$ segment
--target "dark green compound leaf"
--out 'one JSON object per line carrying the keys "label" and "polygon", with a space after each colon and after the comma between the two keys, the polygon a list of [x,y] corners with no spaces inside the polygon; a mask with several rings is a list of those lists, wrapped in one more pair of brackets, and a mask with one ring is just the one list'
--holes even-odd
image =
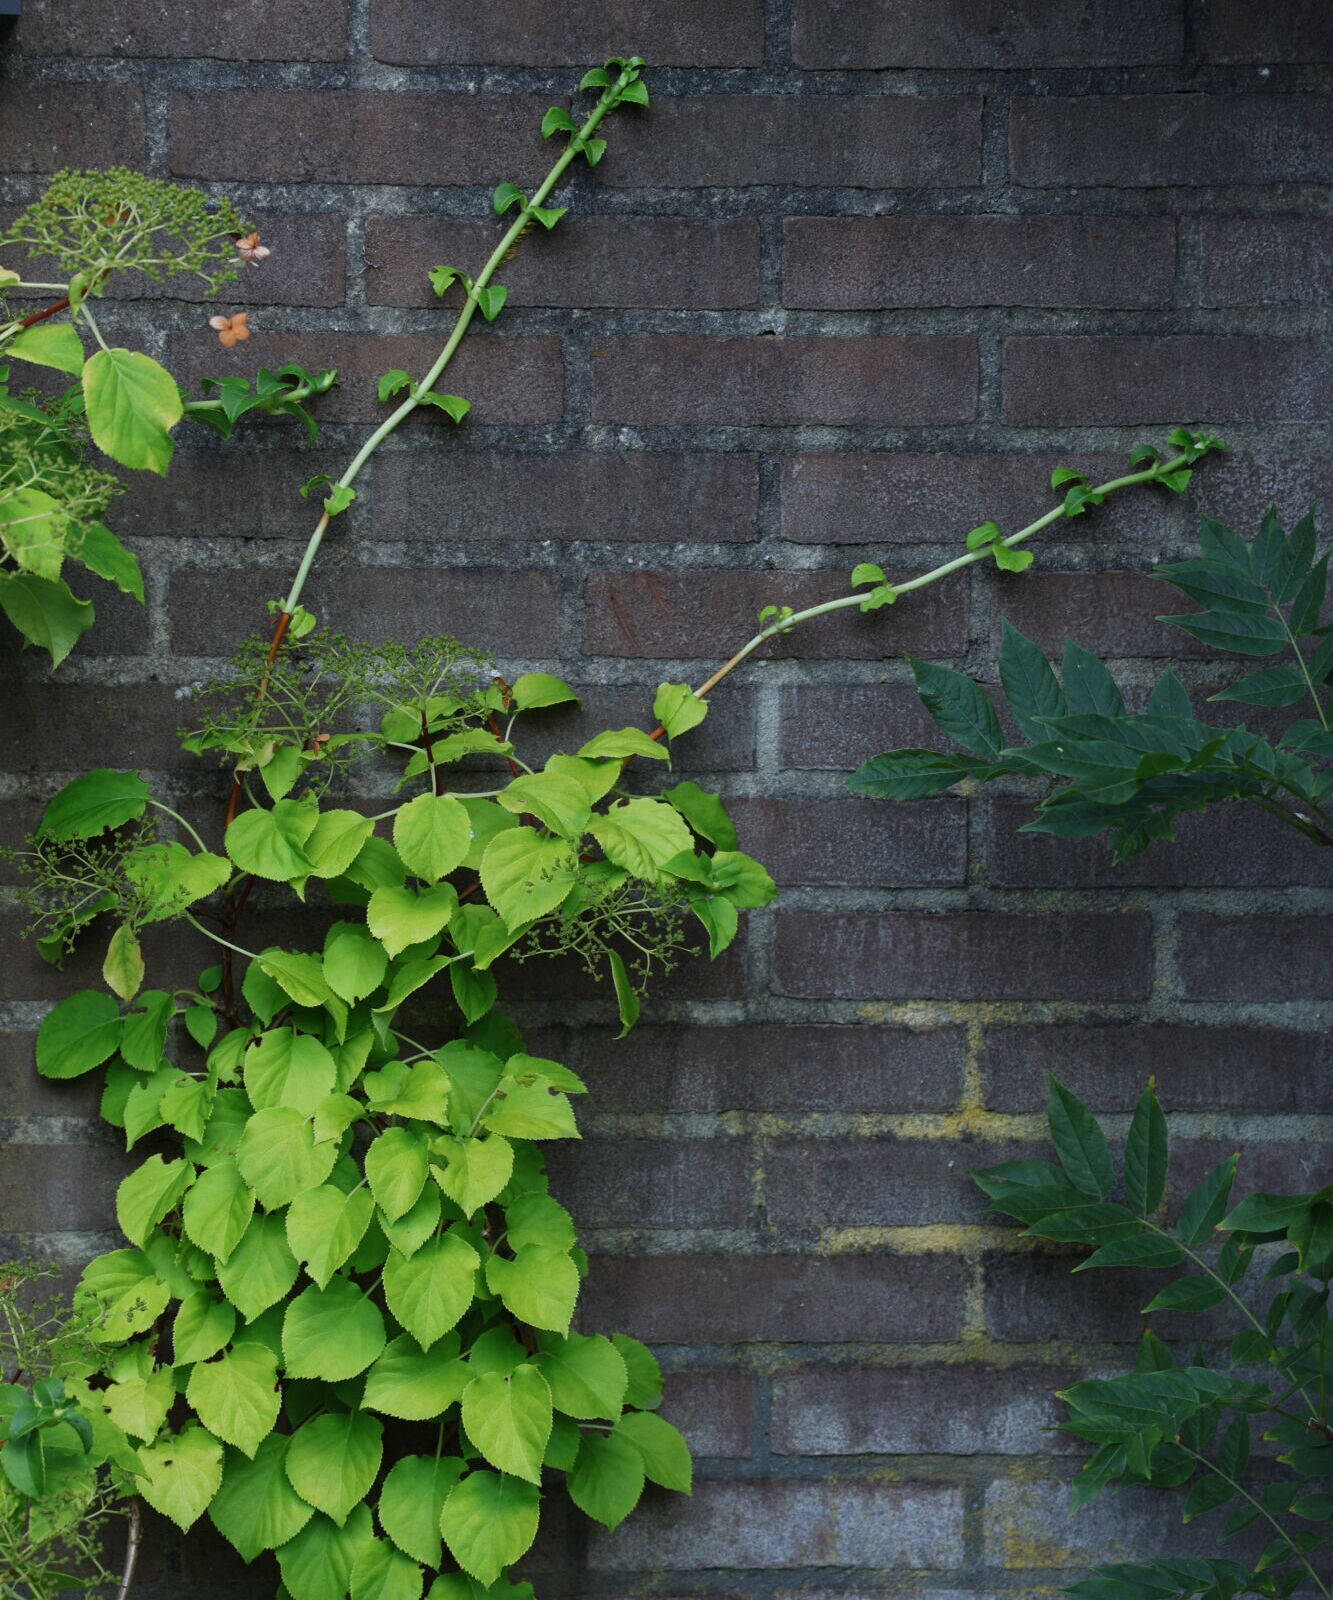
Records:
{"label": "dark green compound leaf", "polygon": [[1233,701],[1275,708],[1288,706],[1302,699],[1307,692],[1307,684],[1301,671],[1295,666],[1278,666],[1247,675],[1210,697],[1210,701]]}
{"label": "dark green compound leaf", "polygon": [[1064,695],[1054,671],[1040,649],[1005,618],[1002,624],[1002,635],[999,653],[999,673],[1010,711],[1027,739],[1035,741],[1046,737],[1046,730],[1037,719],[1063,716],[1067,709]]}
{"label": "dark green compound leaf", "polygon": [[855,792],[886,800],[913,800],[940,793],[968,777],[983,782],[995,775],[1012,769],[972,757],[918,749],[905,749],[885,753],[866,762],[847,778],[847,786]]}
{"label": "dark green compound leaf", "polygon": [[1114,1183],[1114,1169],[1108,1141],[1086,1105],[1051,1075],[1047,1114],[1051,1136],[1061,1163],[1072,1184],[1082,1192],[1100,1199],[1108,1197]]}
{"label": "dark green compound leaf", "polygon": [[1171,1310],[1196,1312],[1211,1309],[1220,1303],[1225,1297],[1225,1288],[1212,1278],[1199,1275],[1190,1275],[1174,1281],[1157,1294],[1143,1309],[1145,1313],[1158,1310]]}
{"label": "dark green compound leaf", "polygon": [[981,687],[965,675],[950,668],[909,657],[918,692],[929,714],[941,729],[972,754],[995,760],[1004,746],[1003,734],[995,712]]}
{"label": "dark green compound leaf", "polygon": [[1229,1157],[1212,1170],[1187,1196],[1177,1220],[1176,1231],[1185,1244],[1193,1246],[1206,1240],[1224,1218],[1239,1158],[1238,1152]]}
{"label": "dark green compound leaf", "polygon": [[1110,673],[1099,659],[1074,641],[1066,639],[1064,650],[1062,680],[1069,714],[1094,713],[1112,717],[1120,716],[1125,710],[1123,698]]}
{"label": "dark green compound leaf", "polygon": [[1193,712],[1189,695],[1172,669],[1168,666],[1158,678],[1145,709],[1148,715],[1159,718],[1192,719]]}
{"label": "dark green compound leaf", "polygon": [[1136,1106],[1127,1138],[1124,1155],[1124,1179],[1126,1198],[1132,1209],[1145,1217],[1155,1211],[1163,1198],[1168,1165],[1168,1134],[1166,1121],[1151,1082],[1144,1090]]}
{"label": "dark green compound leaf", "polygon": [[1300,639],[1313,632],[1318,624],[1326,590],[1328,565],[1331,553],[1326,553],[1300,585],[1293,599],[1289,614],[1289,625],[1293,638]]}
{"label": "dark green compound leaf", "polygon": [[1281,621],[1274,616],[1249,613],[1206,611],[1187,615],[1161,615],[1156,619],[1174,624],[1209,646],[1251,656],[1265,656],[1279,653],[1287,645],[1287,632]]}

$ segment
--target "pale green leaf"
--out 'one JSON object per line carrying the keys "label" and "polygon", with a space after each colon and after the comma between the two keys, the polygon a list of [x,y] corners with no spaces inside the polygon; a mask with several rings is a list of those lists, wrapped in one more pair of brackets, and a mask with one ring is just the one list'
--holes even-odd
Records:
{"label": "pale green leaf", "polygon": [[252,1321],[285,1296],[295,1283],[300,1269],[286,1241],[282,1215],[260,1213],[253,1216],[243,1236],[225,1263],[218,1265],[219,1285],[229,1300],[247,1321]]}
{"label": "pale green leaf", "polygon": [[316,1378],[333,1383],[356,1376],[367,1368],[383,1350],[386,1340],[383,1318],[378,1308],[349,1280],[335,1277],[326,1288],[308,1287],[289,1304],[283,1323],[282,1342],[288,1376]]}
{"label": "pale green leaf", "polygon": [[677,1428],[652,1411],[632,1411],[625,1414],[616,1425],[612,1437],[626,1440],[640,1453],[646,1477],[665,1488],[688,1494],[692,1492],[692,1463],[688,1445]]}
{"label": "pale green leaf", "polygon": [[440,1521],[446,1499],[466,1469],[464,1462],[456,1457],[408,1455],[398,1460],[387,1475],[381,1488],[377,1507],[380,1523],[386,1535],[407,1555],[430,1569],[438,1569],[441,1558]]}
{"label": "pale green leaf", "polygon": [[298,1496],[286,1477],[285,1460],[291,1437],[273,1433],[262,1442],[252,1460],[231,1447],[225,1451],[222,1484],[209,1509],[212,1522],[247,1563],[264,1551],[282,1546],[297,1535],[314,1514],[313,1508]]}
{"label": "pale green leaf", "polygon": [[584,1513],[614,1530],[633,1510],[642,1495],[645,1479],[643,1458],[635,1445],[615,1432],[608,1436],[584,1433],[574,1466],[567,1479],[570,1497]]}
{"label": "pale green leaf", "polygon": [[577,858],[565,839],[544,837],[532,828],[521,827],[498,834],[488,845],[481,864],[481,878],[488,901],[512,930],[559,906],[576,882]]}
{"label": "pale green leaf", "polygon": [[81,991],[60,1002],[49,1011],[39,1027],[36,1044],[36,1062],[39,1073],[48,1078],[64,1079],[79,1076],[104,1062],[115,1052],[121,1036],[122,1024],[119,1009],[113,998],[99,991]]}
{"label": "pale green leaf", "polygon": [[53,668],[61,664],[81,635],[94,624],[94,608],[91,602],[76,599],[63,579],[51,580],[28,572],[0,573],[0,606],[12,624],[27,641],[49,652]]}
{"label": "pale green leaf", "polygon": [[377,1136],[366,1152],[365,1172],[376,1201],[390,1221],[402,1216],[417,1202],[428,1175],[426,1139],[419,1131],[395,1125]]}
{"label": "pale green leaf", "polygon": [[445,795],[421,794],[402,807],[395,818],[393,833],[394,844],[405,866],[410,873],[433,884],[461,865],[468,852],[471,836],[470,818],[464,806],[455,798]]}
{"label": "pale green leaf", "polygon": [[383,947],[364,925],[340,921],[334,924],[326,936],[323,955],[323,971],[325,980],[334,993],[350,1004],[366,997],[382,982],[389,958]]}
{"label": "pale green leaf", "polygon": [[432,1420],[459,1399],[474,1375],[458,1356],[458,1336],[450,1336],[438,1341],[430,1351],[424,1351],[414,1338],[405,1334],[393,1339],[368,1371],[362,1405],[398,1419],[413,1421]]}
{"label": "pale green leaf", "polygon": [[227,1261],[245,1234],[254,1211],[254,1194],[241,1176],[233,1159],[224,1159],[215,1163],[199,1175],[185,1197],[182,1209],[183,1229],[190,1241],[222,1262]]}
{"label": "pale green leaf", "polygon": [[371,933],[380,940],[391,959],[410,946],[433,938],[446,928],[458,907],[457,893],[449,884],[438,884],[419,893],[405,887],[384,886],[373,890],[367,910],[367,922]]}
{"label": "pale green leaf", "polygon": [[441,1189],[469,1217],[495,1197],[509,1181],[514,1165],[513,1149],[506,1139],[497,1134],[486,1138],[469,1138],[457,1139],[445,1136],[432,1142],[432,1170]]}
{"label": "pale green leaf", "polygon": [[277,1557],[284,1584],[291,1600],[346,1600],[353,1565],[363,1549],[374,1541],[373,1521],[370,1507],[363,1503],[353,1509],[342,1527],[317,1512],[296,1537],[277,1550]]}
{"label": "pale green leaf", "polygon": [[174,445],[169,432],[183,416],[183,404],[178,384],[160,364],[141,352],[119,348],[98,350],[82,368],[88,427],[98,448],[123,465],[165,475]]}
{"label": "pale green leaf", "polygon": [[238,1169],[264,1209],[271,1211],[289,1203],[297,1195],[324,1182],[337,1159],[337,1147],[330,1142],[315,1143],[309,1116],[293,1107],[277,1106],[257,1111],[249,1120],[237,1146],[235,1158]]}
{"label": "pale green leaf", "polygon": [[114,769],[96,769],[83,774],[62,788],[47,804],[37,831],[39,835],[58,840],[68,840],[89,838],[143,816],[152,789],[136,773]]}
{"label": "pale green leaf", "polygon": [[244,1051],[242,1073],[246,1091],[256,1111],[278,1106],[294,1108],[305,1116],[312,1116],[321,1103],[335,1090],[337,1070],[333,1056],[317,1039],[290,1028],[276,1028],[264,1033]]}
{"label": "pale green leaf", "polygon": [[137,1490],[153,1508],[171,1520],[183,1531],[187,1531],[209,1507],[222,1482],[223,1446],[198,1424],[188,1423],[177,1436],[167,1435],[138,1451],[142,1471],[137,1476]]}
{"label": "pale green leaf", "polygon": [[488,1587],[529,1549],[537,1532],[540,1501],[539,1488],[515,1477],[484,1471],[473,1471],[449,1493],[440,1522],[445,1542],[460,1566]]}
{"label": "pale green leaf", "polygon": [[17,357],[27,362],[52,368],[76,376],[83,372],[85,360],[84,346],[76,328],[69,322],[56,323],[44,322],[25,329],[5,344],[3,352],[4,357]]}
{"label": "pale green leaf", "polygon": [[542,1246],[528,1245],[520,1248],[512,1260],[493,1254],[486,1264],[487,1285],[519,1320],[535,1327],[562,1333],[568,1332],[579,1287],[579,1272],[568,1253]]}
{"label": "pale green leaf", "polygon": [[495,1468],[540,1485],[542,1460],[552,1428],[552,1398],[546,1380],[535,1366],[524,1363],[510,1373],[488,1372],[475,1378],[462,1396],[462,1420],[468,1436]]}
{"label": "pale green leaf", "polygon": [[580,1419],[604,1418],[614,1420],[620,1416],[628,1384],[628,1375],[624,1359],[613,1343],[605,1336],[571,1333],[561,1341],[544,1343],[543,1352],[533,1360],[546,1379],[556,1408],[567,1415]]}
{"label": "pale green leaf", "polygon": [[116,1197],[116,1215],[121,1230],[131,1242],[141,1247],[146,1243],[149,1232],[176,1206],[193,1177],[194,1169],[182,1157],[167,1163],[160,1154],[150,1157],[119,1184]]}
{"label": "pale green leaf", "polygon": [[475,1298],[480,1258],[470,1244],[456,1233],[450,1232],[421,1246],[410,1258],[391,1250],[384,1268],[383,1281],[386,1304],[402,1326],[427,1350],[457,1324]]}
{"label": "pale green leaf", "polygon": [[331,1184],[324,1184],[300,1194],[293,1199],[286,1214],[286,1232],[289,1246],[320,1288],[325,1288],[333,1275],[355,1251],[370,1224],[374,1211],[374,1201],[367,1190],[359,1188],[348,1194]]}
{"label": "pale green leaf", "polygon": [[271,1433],[279,1415],[280,1397],[277,1385],[277,1361],[272,1351],[263,1344],[248,1341],[239,1343],[217,1359],[193,1366],[185,1395],[201,1421],[212,1434],[252,1457],[262,1441]]}
{"label": "pale green leaf", "polygon": [[352,1569],[350,1590],[351,1600],[421,1600],[423,1579],[420,1567],[386,1541],[376,1539],[366,1545],[359,1553]]}
{"label": "pale green leaf", "polygon": [[181,1303],[173,1324],[172,1347],[174,1363],[180,1366],[208,1359],[224,1348],[231,1340],[236,1324],[236,1310],[228,1301],[215,1299],[206,1288],[199,1288]]}
{"label": "pale green leaf", "polygon": [[304,1423],[292,1437],[285,1462],[289,1482],[303,1499],[342,1526],[355,1506],[366,1498],[378,1473],[382,1455],[382,1423],[360,1411],[327,1413]]}

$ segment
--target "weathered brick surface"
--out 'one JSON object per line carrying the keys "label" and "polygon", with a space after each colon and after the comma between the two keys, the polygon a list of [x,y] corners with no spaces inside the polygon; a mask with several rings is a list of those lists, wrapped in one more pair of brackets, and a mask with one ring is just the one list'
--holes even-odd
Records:
{"label": "weathered brick surface", "polygon": [[569,11],[520,0],[466,0],[443,11],[430,0],[374,0],[372,11],[372,50],[377,59],[397,64],[475,63],[481,65],[519,65],[585,66],[613,49],[641,54],[655,66],[757,66],[763,58],[763,24],[761,0],[685,0],[666,8],[650,0],[627,4],[605,0]]}
{"label": "weathered brick surface", "polygon": [[[585,646],[590,655],[677,657],[705,653],[718,655],[753,632],[758,611],[767,604],[787,604],[796,610],[834,598],[846,589],[833,573],[745,572],[596,574],[587,580]],[[881,619],[852,607],[835,614],[820,630],[797,630],[762,647],[765,657],[809,658],[813,656],[874,659],[914,651],[924,655],[952,655],[961,642],[965,626],[958,590],[931,588],[887,639]]]}
{"label": "weathered brick surface", "polygon": [[593,352],[595,381],[594,416],[598,421],[641,425],[694,425],[772,426],[808,423],[837,424],[924,425],[971,420],[976,404],[977,361],[975,344],[969,338],[897,338],[841,339],[761,337],[728,341],[680,335],[614,339]]}
{"label": "weathered brick surface", "polygon": [[795,0],[792,55],[800,66],[820,68],[1019,68],[1065,66],[1108,66],[1173,63],[1181,51],[1181,17],[1175,9],[1134,0],[1099,0],[1090,6],[1075,0],[1056,0],[1055,4],[1026,0],[999,10],[981,0],[915,0],[891,6],[866,7],[849,0]]}
{"label": "weathered brick surface", "polygon": [[346,53],[348,0],[246,0],[223,7],[203,6],[178,9],[128,0],[29,0],[17,42],[29,54],[128,57],[195,57],[231,60],[280,60],[337,61]]}
{"label": "weathered brick surface", "polygon": [[1172,94],[1015,98],[1011,126],[1011,157],[1015,181],[1034,188],[1070,185],[1144,187],[1324,181],[1333,144],[1333,132],[1318,100],[1298,95]]}
{"label": "weathered brick surface", "polygon": [[751,542],[758,537],[758,463],[755,455],[666,452],[566,452],[536,456],[498,451],[455,453],[443,462],[417,452],[397,451],[382,455],[372,468],[376,529],[382,538],[409,540],[436,537],[491,539],[694,542]]}
{"label": "weathered brick surface", "polygon": [[1146,920],[1140,915],[1045,917],[986,912],[942,913],[824,913],[792,911],[779,914],[775,944],[775,982],[779,993],[812,998],[940,998],[1133,1000],[1146,997],[1150,975]]}
{"label": "weathered brick surface", "polygon": [[[740,309],[757,303],[760,231],[755,220],[697,221],[673,218],[571,217],[548,235],[533,239],[500,273],[513,305],[557,306],[664,307],[687,309]],[[368,298],[375,304],[425,306],[438,303],[422,264],[481,261],[493,250],[499,231],[498,224],[471,219],[391,216],[367,219],[366,242]]]}
{"label": "weathered brick surface", "polygon": [[797,218],[787,222],[784,233],[784,303],[790,306],[850,310],[888,306],[1155,306],[1169,303],[1175,260],[1174,226],[1168,217],[1128,218],[1085,216],[947,216],[898,215],[889,217]]}
{"label": "weathered brick surface", "polygon": [[1328,419],[1333,391],[1333,341],[1325,339],[1281,339],[1235,336],[1015,338],[1004,341],[1004,415],[1006,421],[1031,424],[1164,423],[1181,416],[1206,417],[1217,423],[1254,420],[1315,421]]}
{"label": "weathered brick surface", "polygon": [[728,188],[757,185],[787,185],[871,188],[961,187],[976,184],[980,175],[981,103],[976,97],[868,97],[713,94],[664,100],[652,118],[625,125],[605,159],[605,181],[616,187],[677,188]]}
{"label": "weathered brick surface", "polygon": [[[842,452],[835,454],[793,454],[782,458],[781,527],[784,539],[810,544],[889,544],[949,540],[990,518],[1010,533],[1045,514],[1056,501],[1047,487],[1053,469],[1067,465],[1086,474],[1093,483],[1108,481],[1122,473],[1122,459],[1112,455],[1026,453],[1013,455],[956,453]],[[1099,509],[1096,538],[1130,539],[1161,536],[1165,493],[1159,496],[1112,497]],[[1084,529],[1077,521],[1070,521],[1066,534],[1072,538]],[[1094,537],[1089,518],[1087,537]]]}
{"label": "weathered brick surface", "polygon": [[[144,343],[185,381],[292,361],[339,368],[314,446],[288,421],[246,419],[230,443],[183,423],[170,477],[134,472],[107,517],[145,563],[147,609],[79,573],[100,620],[56,674],[0,628],[0,837],[18,841],[58,782],[89,764],[139,769],[215,841],[227,778],[177,749],[191,688],[286,588],[317,511],[298,486],[343,464],[385,413],[374,384],[387,369],[427,370],[459,304],[428,288],[437,261],[476,271],[506,226],[489,210],[494,183],[536,183],[556,153],[537,125],[595,60],[633,50],[648,58],[652,104],[612,118],[604,161],[573,166],[552,199],[569,213],[499,267],[510,301],[494,328],[475,322],[442,386],[474,402],[467,424],[414,418],[360,476],[358,501],[331,528],[304,599],[354,639],[453,632],[493,650],[501,671],[557,670],[584,699],[520,721],[521,754],[534,766],[607,726],[646,725],[658,680],[701,677],[754,632],[760,606],[832,599],[860,560],[907,578],[958,553],[964,532],[991,517],[1011,533],[1054,506],[1052,468],[1119,477],[1129,447],[1189,422],[1229,439],[1182,496],[1140,489],[1034,537],[1034,572],[1011,578],[980,564],[872,616],[846,609],[767,647],[713,693],[708,721],[674,744],[671,768],[625,774],[651,788],[688,777],[721,794],[781,891],[718,962],[690,959],[652,992],[637,1030],[617,1041],[609,992],[569,961],[501,965],[502,994],[535,1048],[585,1076],[580,1140],[551,1148],[551,1182],[581,1224],[591,1260],[581,1326],[634,1331],[660,1347],[666,1403],[702,1461],[693,1501],[655,1491],[616,1534],[594,1533],[555,1496],[519,1574],[542,1595],[709,1600],[977,1600],[1048,1595],[1116,1557],[1214,1548],[1210,1518],[1181,1528],[1177,1496],[1114,1495],[1069,1520],[1065,1479],[1084,1447],[1056,1433],[1055,1387],[1130,1357],[1160,1274],[1071,1275],[1077,1252],[1033,1248],[986,1210],[968,1169],[1037,1153],[1049,1073],[1122,1119],[1153,1075],[1172,1119],[1171,1198],[1240,1145],[1244,1189],[1315,1188],[1328,1177],[1328,856],[1253,808],[1218,807],[1117,868],[1102,844],[1021,833],[1033,799],[1021,785],[895,806],[851,797],[842,775],[887,747],[946,745],[912,689],[909,652],[993,680],[1003,613],[1055,654],[1067,634],[1113,658],[1132,705],[1172,660],[1202,715],[1280,729],[1289,714],[1206,702],[1232,668],[1156,617],[1190,608],[1145,569],[1189,552],[1199,511],[1251,531],[1270,500],[1288,520],[1331,498],[1329,8],[1306,0],[1266,8],[1240,0],[623,0],[551,8],[529,0],[280,0],[169,8],[159,0],[29,0],[21,20],[0,20],[0,228],[57,167],[126,163],[200,182],[253,216],[274,254],[222,295],[250,312],[253,339],[222,353],[196,286],[113,281],[98,314],[110,343]],[[32,1038],[47,1002],[100,981],[104,928],[55,971],[22,938],[15,863],[0,862],[0,1249],[75,1256],[114,1231],[113,1185],[131,1158],[96,1120],[101,1074],[55,1084],[32,1074]],[[245,1564],[206,1523],[184,1539],[155,1517],[135,1592],[145,1600],[273,1600],[274,1563]],[[314,949],[335,912],[316,895],[295,912],[267,891],[247,909],[242,943]],[[210,958],[206,940],[165,925],[145,934],[151,983],[189,986]],[[412,1003],[409,1032],[433,1041],[456,1026],[445,990]],[[376,813],[394,802],[389,762],[356,773],[347,801]],[[1222,1311],[1168,1319],[1181,1338],[1232,1331]],[[469,758],[458,782],[486,787],[495,762]]]}

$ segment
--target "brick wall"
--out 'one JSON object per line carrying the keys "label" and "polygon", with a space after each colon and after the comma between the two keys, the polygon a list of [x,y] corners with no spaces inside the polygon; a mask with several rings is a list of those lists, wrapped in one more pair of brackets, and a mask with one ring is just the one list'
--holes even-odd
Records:
{"label": "brick wall", "polygon": [[[559,1153],[557,1178],[594,1254],[586,1319],[651,1338],[671,1372],[668,1405],[702,1458],[695,1499],[655,1498],[615,1536],[557,1523],[530,1563],[543,1594],[991,1596],[1045,1591],[1086,1561],[1210,1547],[1168,1501],[1126,1495],[1065,1522],[1070,1449],[1049,1439],[1053,1386],[1127,1354],[1144,1296],[1133,1273],[1091,1284],[987,1222],[965,1169],[1036,1145],[1047,1069],[1120,1119],[1154,1071],[1192,1169],[1240,1141],[1256,1185],[1323,1181],[1333,1092],[1325,1013],[1330,865],[1256,814],[1189,821],[1176,842],[1115,871],[1100,848],[1016,834],[1023,803],[998,793],[891,808],[850,798],[841,774],[884,746],[927,741],[904,651],[989,672],[1003,611],[1052,647],[1068,629],[1140,685],[1173,655],[1202,694],[1218,664],[1153,618],[1163,595],[1142,572],[1186,547],[1199,508],[1252,526],[1270,497],[1290,516],[1333,489],[1329,78],[1333,25],[1327,5],[1218,0],[625,0],[558,7],[517,0],[256,0],[166,7],[155,0],[31,0],[2,43],[0,207],[25,202],[55,165],[124,162],[218,187],[260,215],[274,258],[245,284],[254,336],[237,365],[330,361],[345,372],[317,451],[268,426],[227,451],[191,439],[166,485],[139,486],[117,518],[148,570],[149,609],[100,596],[98,629],[57,675],[7,655],[0,812],[13,832],[54,784],[89,763],[138,763],[200,817],[216,816],[218,780],[177,757],[178,687],[202,675],[284,587],[310,518],[294,486],[344,456],[375,415],[374,374],[421,363],[443,326],[423,274],[437,260],[481,260],[490,185],[543,170],[539,115],[605,53],[635,49],[651,62],[652,113],[615,118],[604,164],[569,183],[570,218],[506,269],[513,310],[469,338],[450,384],[475,400],[467,427],[412,423],[385,450],[321,556],[310,600],[333,626],[379,637],[451,628],[499,651],[507,670],[556,669],[589,689],[585,724],[640,718],[660,677],[697,677],[746,635],[758,605],[832,595],[855,560],[920,571],[987,515],[1010,527],[1044,507],[1054,461],[1111,469],[1129,445],[1182,421],[1217,428],[1233,445],[1184,502],[1141,493],[1067,525],[1018,581],[977,569],[892,610],[808,628],[728,683],[678,767],[732,797],[747,847],[771,864],[783,894],[721,963],[680,970],[627,1043],[613,1043],[605,994],[536,972],[522,1015],[595,1086],[582,1146]],[[124,1160],[94,1122],[95,1093],[35,1082],[28,1036],[50,998],[95,976],[91,955],[57,978],[39,967],[1,910],[2,1241],[73,1259],[109,1242],[110,1193]],[[267,1600],[273,1588],[207,1533],[154,1553],[143,1600]],[[198,302],[122,301],[105,315],[191,374],[219,363]],[[159,956],[185,977],[200,958],[174,941]],[[574,721],[553,717],[551,744],[579,736]]]}

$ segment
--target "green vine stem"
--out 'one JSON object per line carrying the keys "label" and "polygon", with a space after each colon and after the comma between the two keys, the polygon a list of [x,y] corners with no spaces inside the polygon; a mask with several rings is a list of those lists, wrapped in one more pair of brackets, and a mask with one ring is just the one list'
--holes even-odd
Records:
{"label": "green vine stem", "polygon": [[[862,590],[795,612],[764,627],[705,680],[694,692],[702,699],[757,649],[772,638],[786,635],[797,625],[818,617],[865,603],[867,593]],[[1158,461],[1143,471],[1122,476],[1097,486],[1088,498],[1098,498],[1140,484],[1158,481],[1187,467],[1194,455],[1186,451],[1166,461]],[[991,556],[992,545],[964,553],[915,578],[891,586],[894,598],[929,585],[950,574]],[[1063,502],[1020,530],[995,542],[1012,549],[1044,528],[1072,513]],[[659,737],[664,730],[659,728],[652,736]]]}
{"label": "green vine stem", "polygon": [[[422,403],[422,397],[435,385],[456,352],[479,305],[480,298],[500,264],[533,223],[535,210],[541,206],[575,158],[582,152],[604,117],[619,103],[625,91],[638,77],[638,58],[631,58],[604,90],[582,127],[569,139],[565,148],[533,195],[519,207],[516,219],[504,234],[469,289],[447,341],[424,379],[413,387],[407,398],[371,433],[336,483],[336,488],[350,488],[364,464],[385,439]],[[279,617],[289,617],[295,610],[331,517],[327,510],[321,515],[304,553]]]}

